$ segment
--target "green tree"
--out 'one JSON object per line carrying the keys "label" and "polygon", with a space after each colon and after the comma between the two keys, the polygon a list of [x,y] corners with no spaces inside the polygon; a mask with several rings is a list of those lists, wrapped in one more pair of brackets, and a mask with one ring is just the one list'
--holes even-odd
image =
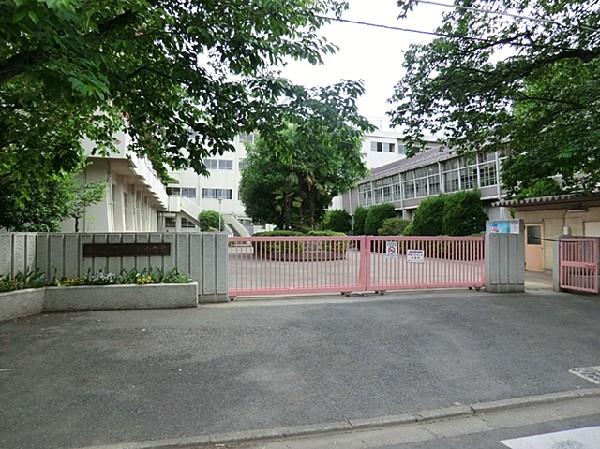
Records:
{"label": "green tree", "polygon": [[353,227],[352,231],[353,235],[358,236],[365,235],[365,223],[367,216],[368,212],[368,208],[359,207],[354,210],[353,217]]}
{"label": "green tree", "polygon": [[389,203],[385,203],[383,204],[375,205],[368,208],[368,210],[365,222],[365,234],[374,236],[378,234],[378,230],[382,227],[384,220],[390,218],[394,218],[396,215],[395,207]]}
{"label": "green tree", "polygon": [[201,230],[206,231],[218,230],[222,221],[222,217],[218,211],[210,210],[204,210],[199,214],[198,218]]}
{"label": "green tree", "polygon": [[466,236],[482,232],[485,228],[487,215],[482,203],[479,191],[463,191],[446,196],[443,209],[442,226],[442,234],[452,236]]}
{"label": "green tree", "polygon": [[168,167],[181,168],[191,167],[199,173],[207,173],[202,161],[207,155],[233,151],[232,140],[239,132],[268,129],[281,122],[282,111],[293,106],[306,95],[304,90],[276,77],[272,68],[290,58],[319,63],[323,55],[336,49],[317,33],[328,16],[339,16],[347,6],[343,0],[301,0],[279,1],[249,0],[118,0],[91,2],[76,0],[49,1],[7,0],[0,3],[0,185],[25,186],[11,194],[15,204],[27,203],[29,194],[23,181],[34,173],[36,177],[52,179],[79,166],[83,155],[82,138],[89,137],[91,151],[104,153],[113,149],[115,132],[123,129],[131,138],[129,149],[147,157],[165,180]]}
{"label": "green tree", "polygon": [[75,232],[79,232],[78,223],[86,207],[99,201],[105,196],[105,183],[93,183],[82,186],[77,179],[78,169],[72,172],[61,171],[45,177],[34,175],[20,181],[20,183],[0,181],[2,194],[0,196],[0,228],[5,228],[11,231],[34,231],[47,232],[59,230],[62,222],[69,218],[75,219]]}
{"label": "green tree", "polygon": [[412,222],[410,226],[410,235],[421,236],[435,236],[443,234],[443,226],[442,222],[443,218],[446,199],[446,195],[438,195],[440,196],[429,197],[423,200],[415,211]]}
{"label": "green tree", "polygon": [[323,220],[323,229],[328,230],[345,233],[349,233],[352,229],[351,217],[349,213],[344,210],[329,210],[325,212]]}
{"label": "green tree", "polygon": [[[563,190],[593,190],[600,178],[600,12],[586,0],[501,0],[496,2],[457,0],[453,9],[443,15],[443,22],[437,31],[441,36],[426,44],[413,45],[405,55],[405,75],[395,88],[392,122],[407,129],[409,152],[419,151],[425,131],[444,135],[447,143],[460,152],[510,150],[509,158],[503,164],[503,181],[509,193],[516,194],[549,177],[561,175]],[[417,0],[399,0],[404,14],[415,4]],[[534,19],[509,17],[499,14],[507,11]]]}
{"label": "green tree", "polygon": [[307,90],[307,96],[297,102],[284,113],[286,128],[261,132],[254,145],[248,147],[248,164],[242,175],[240,186],[240,196],[246,207],[246,213],[256,221],[274,223],[281,229],[300,228],[314,228],[322,219],[325,210],[335,196],[353,187],[358,179],[367,174],[360,152],[363,133],[373,128],[358,112],[355,99],[365,91],[361,82],[344,81],[331,86]]}

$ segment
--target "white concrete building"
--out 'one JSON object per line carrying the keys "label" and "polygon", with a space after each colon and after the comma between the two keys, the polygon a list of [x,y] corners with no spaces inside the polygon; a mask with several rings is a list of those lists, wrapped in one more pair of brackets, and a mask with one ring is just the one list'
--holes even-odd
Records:
{"label": "white concrete building", "polygon": [[[169,212],[165,214],[165,230],[171,229],[176,230],[188,227],[194,227],[194,222],[187,217],[180,221],[175,202],[186,203],[193,202],[198,206],[198,212],[209,209],[220,211],[223,215],[227,230],[240,235],[246,235],[246,230],[250,233],[255,232],[259,229],[252,225],[252,221],[246,214],[244,205],[240,199],[239,186],[246,157],[246,151],[245,144],[254,140],[254,136],[251,134],[238,136],[233,143],[236,151],[218,156],[213,156],[204,160],[210,174],[209,178],[197,175],[192,169],[174,172],[171,176],[178,181],[167,186],[167,192],[170,197],[170,205]],[[368,168],[374,168],[405,158],[405,152],[400,133],[389,130],[377,130],[365,136],[362,148],[363,157]],[[342,208],[341,196],[335,198],[332,204],[332,208]]]}
{"label": "white concrete building", "polygon": [[158,231],[161,226],[160,214],[168,208],[169,199],[165,188],[148,160],[128,151],[129,136],[124,133],[115,135],[117,150],[106,157],[92,154],[94,142],[86,139],[83,143],[84,149],[88,155],[89,164],[80,176],[82,183],[106,182],[105,197],[99,202],[86,208],[77,225],[73,218],[62,223],[62,231],[67,232],[81,232],[129,232]]}

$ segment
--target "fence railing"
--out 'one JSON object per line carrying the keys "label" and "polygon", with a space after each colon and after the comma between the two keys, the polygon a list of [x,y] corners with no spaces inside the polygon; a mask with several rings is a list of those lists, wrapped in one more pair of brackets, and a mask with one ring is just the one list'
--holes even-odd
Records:
{"label": "fence railing", "polygon": [[424,288],[481,287],[485,284],[484,256],[484,239],[480,237],[361,237],[230,237],[229,242],[229,295],[233,297],[291,294],[372,291]]}
{"label": "fence railing", "polygon": [[599,293],[599,282],[598,278],[599,274],[600,254],[600,239],[594,238],[582,238],[561,238],[559,242],[560,284],[561,288],[570,290],[593,293]]}

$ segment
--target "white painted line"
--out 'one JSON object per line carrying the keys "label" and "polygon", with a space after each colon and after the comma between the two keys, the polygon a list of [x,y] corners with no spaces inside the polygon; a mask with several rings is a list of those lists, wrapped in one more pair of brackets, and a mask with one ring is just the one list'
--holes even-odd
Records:
{"label": "white painted line", "polygon": [[586,427],[563,431],[537,435],[521,438],[502,441],[504,445],[512,449],[596,449],[600,448],[600,427]]}
{"label": "white painted line", "polygon": [[569,372],[576,375],[585,380],[596,384],[600,384],[600,366],[593,367],[589,367],[575,368],[569,369]]}

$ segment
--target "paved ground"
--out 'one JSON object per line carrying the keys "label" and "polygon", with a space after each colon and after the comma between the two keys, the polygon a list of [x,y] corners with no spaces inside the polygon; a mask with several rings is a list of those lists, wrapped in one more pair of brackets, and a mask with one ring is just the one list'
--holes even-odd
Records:
{"label": "paved ground", "polygon": [[[347,449],[509,449],[503,442],[514,444],[507,440],[536,437],[552,433],[592,427],[595,443],[591,445],[575,440],[575,436],[571,433],[553,436],[554,442],[542,446],[540,440],[536,449],[596,449],[600,447],[600,397],[590,399],[583,399],[521,408],[449,420],[419,424],[373,428],[361,431],[343,432],[277,440],[211,446],[211,449],[224,446],[228,449],[316,449],[337,447]],[[184,449],[195,449],[199,447],[192,445]]]}
{"label": "paved ground", "polygon": [[123,442],[187,437],[218,432],[340,421],[346,419],[394,414],[448,405],[546,393],[595,386],[569,373],[568,368],[600,365],[599,298],[544,294],[505,296],[463,291],[456,293],[411,294],[345,299],[338,297],[265,302],[248,301],[200,308],[196,310],[109,312],[44,315],[0,326],[0,449],[69,448]]}

